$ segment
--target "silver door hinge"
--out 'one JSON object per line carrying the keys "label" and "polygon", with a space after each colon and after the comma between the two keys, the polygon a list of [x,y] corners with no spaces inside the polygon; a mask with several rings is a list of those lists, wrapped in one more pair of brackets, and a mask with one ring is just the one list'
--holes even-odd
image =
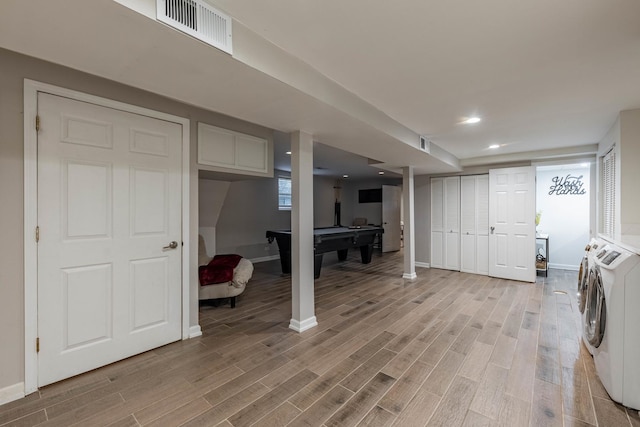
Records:
{"label": "silver door hinge", "polygon": [[40,119],[39,115],[36,115],[35,121],[35,125],[36,131],[39,131],[40,129]]}
{"label": "silver door hinge", "polygon": [[36,339],[36,352],[38,353],[40,350],[40,341],[39,337],[37,338]]}
{"label": "silver door hinge", "polygon": [[37,226],[35,232],[35,236],[36,242],[39,242],[40,232],[39,226]]}

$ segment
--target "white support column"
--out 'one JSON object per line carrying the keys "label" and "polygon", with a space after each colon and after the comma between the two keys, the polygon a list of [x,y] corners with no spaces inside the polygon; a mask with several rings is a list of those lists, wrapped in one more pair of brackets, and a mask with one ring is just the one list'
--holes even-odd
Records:
{"label": "white support column", "polygon": [[404,271],[403,278],[408,279],[415,279],[417,276],[415,270],[415,253],[414,208],[414,171],[412,166],[403,167],[403,217],[404,226],[403,230],[404,252]]}
{"label": "white support column", "polygon": [[289,327],[298,333],[318,325],[314,312],[314,261],[313,238],[313,141],[312,136],[300,131],[290,134],[291,144],[292,209],[291,214],[292,237],[291,254],[292,300],[292,316]]}

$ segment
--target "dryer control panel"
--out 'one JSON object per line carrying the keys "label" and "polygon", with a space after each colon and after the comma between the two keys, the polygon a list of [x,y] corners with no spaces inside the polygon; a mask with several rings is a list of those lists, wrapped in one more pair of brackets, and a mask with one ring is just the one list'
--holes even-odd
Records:
{"label": "dryer control panel", "polygon": [[609,252],[608,252],[606,256],[602,259],[602,263],[605,265],[609,265],[616,259],[621,255],[621,253],[617,251],[613,250]]}

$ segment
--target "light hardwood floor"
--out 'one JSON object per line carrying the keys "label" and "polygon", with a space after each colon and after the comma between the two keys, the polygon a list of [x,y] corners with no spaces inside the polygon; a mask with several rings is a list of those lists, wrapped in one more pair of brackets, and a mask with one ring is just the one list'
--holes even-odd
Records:
{"label": "light hardwood floor", "polygon": [[579,318],[574,297],[578,273],[552,269],[548,278],[539,277],[535,285],[436,269],[417,269],[418,280],[402,280],[402,253],[375,255],[372,264],[361,265],[357,253],[341,264],[328,254],[316,287],[316,312],[320,326],[299,334],[288,329],[290,317],[290,278],[280,276],[278,261],[258,264],[253,279],[238,300],[238,308],[201,306],[200,315],[203,337],[172,344],[41,389],[38,393],[0,407],[0,425],[23,426],[42,425],[185,426],[512,426],[640,426],[638,413],[611,402],[596,375],[593,360],[579,340]]}

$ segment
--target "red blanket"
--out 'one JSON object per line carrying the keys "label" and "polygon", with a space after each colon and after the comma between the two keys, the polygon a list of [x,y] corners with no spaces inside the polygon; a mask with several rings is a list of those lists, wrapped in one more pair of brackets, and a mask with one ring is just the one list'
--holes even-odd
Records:
{"label": "red blanket", "polygon": [[208,265],[199,267],[199,278],[201,286],[213,284],[229,282],[233,279],[233,271],[243,257],[236,254],[230,254],[226,255],[215,255]]}

